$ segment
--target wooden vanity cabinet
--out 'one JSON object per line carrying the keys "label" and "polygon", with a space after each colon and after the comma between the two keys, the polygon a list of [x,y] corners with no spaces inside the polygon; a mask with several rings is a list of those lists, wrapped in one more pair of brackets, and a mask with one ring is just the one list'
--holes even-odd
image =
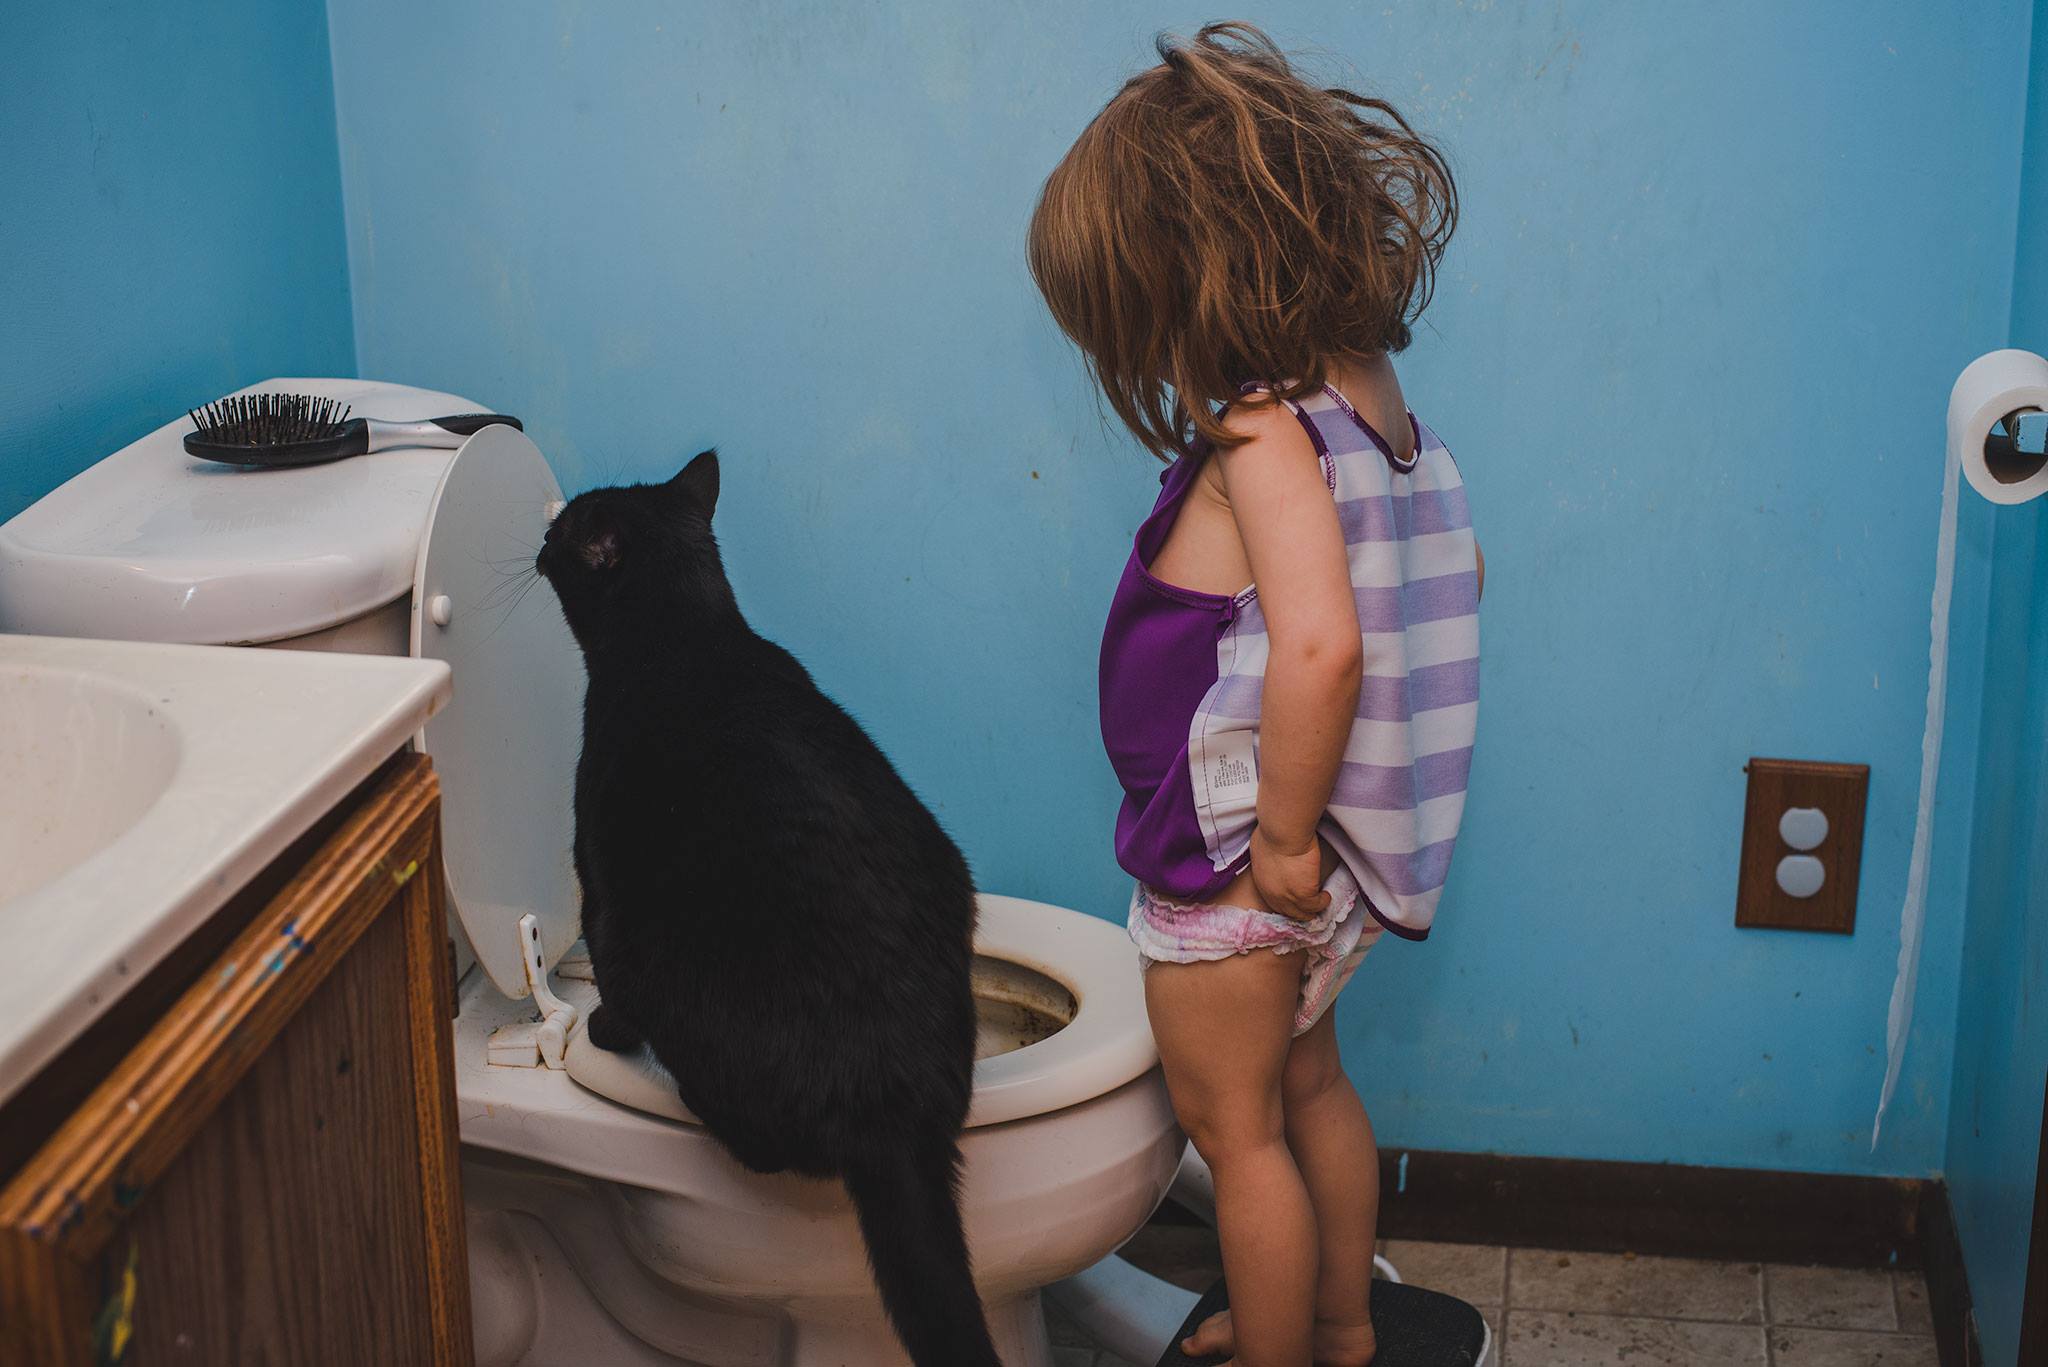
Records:
{"label": "wooden vanity cabinet", "polygon": [[199,948],[174,955],[0,1112],[0,1136],[41,1142],[25,1156],[0,1138],[0,1364],[38,1367],[95,1363],[386,1367],[470,1363],[472,1352],[450,1037],[452,1006],[441,877],[438,782],[428,759],[399,754],[192,939]]}

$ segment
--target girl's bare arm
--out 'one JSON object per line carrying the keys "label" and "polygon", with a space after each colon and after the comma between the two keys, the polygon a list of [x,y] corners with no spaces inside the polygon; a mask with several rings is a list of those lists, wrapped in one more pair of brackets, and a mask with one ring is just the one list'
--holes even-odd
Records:
{"label": "girl's bare arm", "polygon": [[1258,592],[1270,639],[1260,723],[1258,821],[1251,846],[1253,883],[1272,910],[1303,920],[1327,908],[1316,831],[1332,791],[1355,711],[1362,669],[1362,648],[1345,544],[1320,460],[1292,413],[1276,403],[1234,407],[1228,426],[1250,438],[1220,455],[1220,471]]}

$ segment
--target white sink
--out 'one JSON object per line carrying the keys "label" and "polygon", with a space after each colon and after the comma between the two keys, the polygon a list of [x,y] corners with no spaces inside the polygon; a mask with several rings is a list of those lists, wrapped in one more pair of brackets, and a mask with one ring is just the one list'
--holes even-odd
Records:
{"label": "white sink", "polygon": [[0,636],[0,941],[9,953],[8,1010],[0,1020],[0,1100],[5,1100],[254,875],[405,742],[450,695],[449,671],[437,661],[303,652]]}
{"label": "white sink", "polygon": [[169,717],[141,692],[92,675],[26,666],[0,668],[0,770],[11,778],[0,790],[0,905],[35,891],[104,848],[127,830],[164,795],[177,766],[181,744]]}

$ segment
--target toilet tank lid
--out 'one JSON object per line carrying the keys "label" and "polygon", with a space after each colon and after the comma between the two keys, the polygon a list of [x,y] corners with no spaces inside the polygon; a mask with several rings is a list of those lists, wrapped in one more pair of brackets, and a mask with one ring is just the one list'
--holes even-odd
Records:
{"label": "toilet tank lid", "polygon": [[[193,424],[182,415],[100,461],[0,527],[0,631],[203,644],[249,643],[283,639],[331,627],[404,597],[411,589],[421,535],[451,450],[400,449],[302,468],[246,469],[193,459],[180,444]],[[350,379],[279,378],[237,392],[299,391],[352,404],[356,415],[408,421],[479,409],[479,404],[455,395],[394,384]]]}

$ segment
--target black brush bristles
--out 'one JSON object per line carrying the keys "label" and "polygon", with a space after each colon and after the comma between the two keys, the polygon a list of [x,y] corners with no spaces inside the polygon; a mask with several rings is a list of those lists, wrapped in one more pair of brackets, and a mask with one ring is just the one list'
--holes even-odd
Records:
{"label": "black brush bristles", "polygon": [[268,447],[331,439],[340,434],[352,408],[333,399],[290,393],[260,393],[227,397],[188,412],[196,428],[195,436],[212,445],[246,447]]}

